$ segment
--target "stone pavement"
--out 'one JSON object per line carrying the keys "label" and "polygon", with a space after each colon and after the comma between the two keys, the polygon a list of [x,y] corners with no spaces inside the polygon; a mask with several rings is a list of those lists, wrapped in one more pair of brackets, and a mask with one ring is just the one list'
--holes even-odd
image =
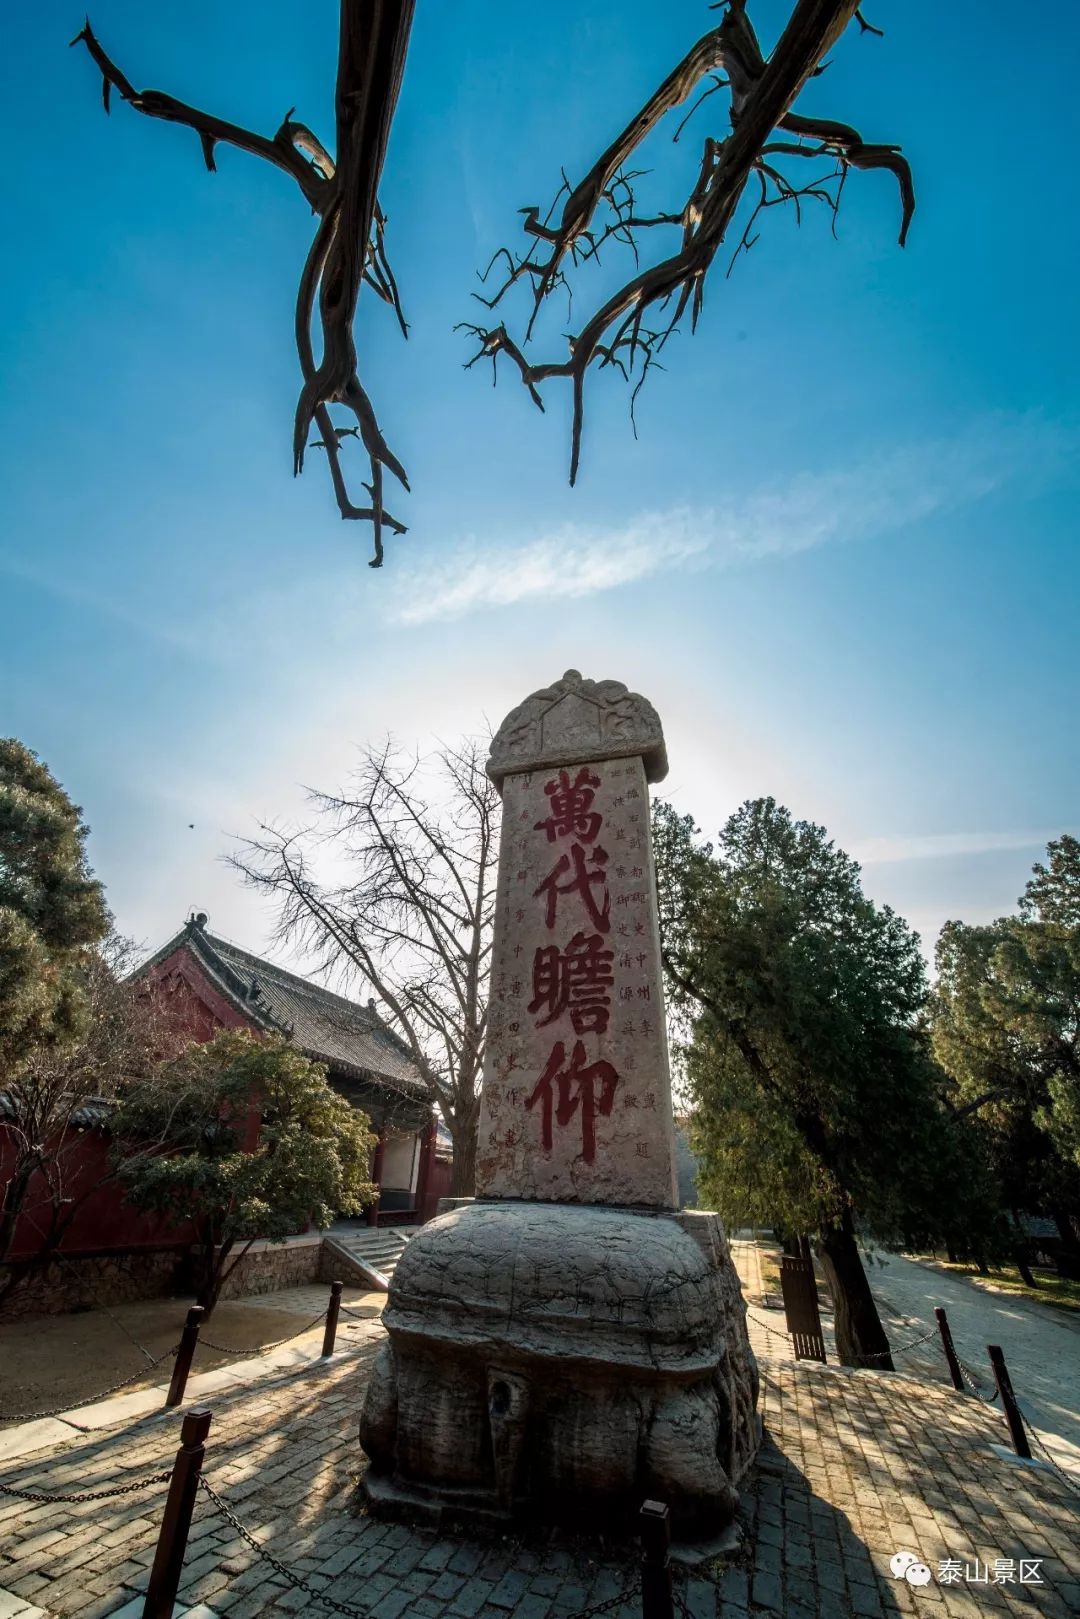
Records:
{"label": "stone pavement", "polygon": [[[765,1446],[741,1503],[744,1545],[729,1563],[679,1572],[677,1589],[694,1619],[872,1619],[922,1611],[938,1619],[989,1612],[1061,1619],[1080,1610],[1077,1499],[1052,1473],[1002,1461],[989,1450],[1000,1420],[972,1398],[897,1374],[859,1372],[772,1359],[762,1363]],[[359,1513],[355,1485],[361,1462],[355,1431],[361,1396],[383,1328],[374,1320],[357,1324],[354,1345],[335,1357],[194,1393],[214,1410],[205,1475],[263,1544],[316,1588],[379,1619],[567,1619],[636,1580],[635,1548],[563,1534],[457,1536],[380,1523]],[[136,1617],[155,1543],[165,1489],[159,1485],[97,1503],[30,1505],[0,1496],[0,1617]],[[0,1466],[0,1482],[53,1494],[97,1490],[144,1478],[171,1464],[178,1440],[179,1413],[159,1414],[75,1435]],[[326,1609],[274,1573],[200,1495],[180,1595],[192,1619],[244,1619]],[[1042,1584],[937,1582],[918,1589],[891,1575],[888,1561],[897,1550],[920,1555],[935,1573],[946,1558],[974,1573],[997,1560],[1041,1559]],[[608,1610],[620,1619],[637,1619],[641,1607],[634,1597]]]}

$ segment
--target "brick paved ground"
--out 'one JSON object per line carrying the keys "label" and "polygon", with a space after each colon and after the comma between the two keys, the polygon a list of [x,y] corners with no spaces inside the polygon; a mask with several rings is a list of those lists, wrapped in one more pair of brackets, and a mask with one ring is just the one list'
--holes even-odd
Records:
{"label": "brick paved ground", "polygon": [[[1062,1619],[1080,1611],[1077,1500],[1054,1476],[1001,1462],[988,1448],[1000,1421],[974,1400],[906,1377],[770,1361],[763,1365],[763,1411],[767,1436],[760,1464],[743,1497],[744,1547],[731,1563],[680,1576],[679,1588],[694,1619],[870,1619],[922,1610],[937,1619],[994,1612]],[[382,1330],[374,1321],[359,1328],[364,1342],[328,1364],[216,1392],[206,1474],[265,1545],[312,1582],[383,1619],[562,1619],[622,1589],[636,1571],[633,1549],[554,1536],[467,1538],[415,1531],[358,1516],[356,1423],[364,1382]],[[0,1504],[0,1617],[136,1615],[153,1549],[164,1491],[157,1489],[80,1506]],[[277,1577],[200,1498],[181,1592],[192,1616],[243,1619],[322,1609]],[[171,1463],[178,1437],[178,1413],[98,1432],[2,1467],[0,1482],[56,1492],[96,1489],[143,1476]],[[1042,1558],[1043,1585],[909,1586],[889,1574],[889,1558],[897,1549],[918,1553],[936,1570],[941,1559]],[[621,1619],[637,1618],[638,1603],[626,1600],[611,1611]]]}
{"label": "brick paved ground", "polygon": [[[897,1370],[926,1382],[952,1383],[932,1313],[936,1304],[946,1307],[956,1346],[971,1379],[986,1397],[993,1394],[994,1386],[985,1351],[988,1342],[1002,1345],[1022,1411],[1055,1461],[1080,1483],[1080,1317],[1036,1302],[983,1292],[965,1278],[944,1274],[933,1267],[890,1253],[868,1264],[868,1276],[892,1346]],[[764,1253],[780,1254],[776,1244],[736,1237],[730,1244],[747,1302],[751,1342],[758,1356],[792,1359],[778,1296],[763,1292],[761,1258]],[[822,1324],[829,1361],[836,1361],[831,1309],[822,1304]],[[928,1342],[920,1342],[929,1330],[933,1333]]]}
{"label": "brick paved ground", "polygon": [[[869,1273],[876,1298],[911,1319],[933,1320],[934,1305],[945,1306],[959,1352],[971,1363],[977,1375],[992,1389],[986,1354],[987,1343],[1001,1344],[1023,1410],[1044,1435],[1059,1464],[1074,1471],[1080,1481],[1080,1314],[1026,1299],[982,1290],[971,1280],[891,1253]],[[917,1367],[921,1375],[945,1377],[941,1356],[930,1364]]]}

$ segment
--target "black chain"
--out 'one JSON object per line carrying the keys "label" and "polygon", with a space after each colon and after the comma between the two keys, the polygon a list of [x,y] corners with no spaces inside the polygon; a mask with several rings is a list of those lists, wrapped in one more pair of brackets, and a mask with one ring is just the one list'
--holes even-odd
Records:
{"label": "black chain", "polygon": [[639,1580],[626,1586],[622,1591],[611,1597],[567,1617],[567,1619],[593,1619],[635,1596],[642,1586]]}
{"label": "black chain", "polygon": [[[55,1249],[51,1257],[66,1266],[76,1278],[80,1286],[85,1284],[95,1300],[98,1308],[102,1310],[145,1358],[151,1367],[158,1363],[151,1354],[114,1313],[112,1309],[102,1300],[99,1292],[78,1270],[62,1251]],[[28,1212],[28,1217],[41,1237],[45,1238],[46,1234],[33,1214]]]}
{"label": "black chain", "polygon": [[[200,1473],[197,1482],[216,1509],[254,1553],[294,1587],[330,1609],[357,1619],[369,1619],[372,1610],[337,1601],[268,1551],[247,1528],[204,1476]],[[617,1594],[568,1617],[568,1619],[595,1619],[632,1597],[641,1588],[639,1581],[629,1585]]]}
{"label": "black chain", "polygon": [[[909,1352],[937,1336],[936,1326],[920,1337],[905,1345],[873,1354],[860,1356],[860,1365]],[[775,1328],[747,1311],[747,1319],[770,1335],[790,1341],[790,1333]]]}
{"label": "black chain", "polygon": [[131,1494],[168,1481],[173,1474],[170,1468],[148,1477],[103,1490],[68,1494],[50,1494],[25,1490],[0,1482],[0,1493],[36,1504],[67,1503],[77,1504]]}
{"label": "black chain", "polygon": [[992,1404],[998,1399],[1000,1391],[996,1388],[990,1396],[985,1395],[975,1379],[975,1373],[958,1355],[957,1362],[960,1369],[961,1375],[969,1390],[973,1394],[984,1404]]}
{"label": "black chain", "polygon": [[901,1355],[921,1345],[938,1336],[937,1326],[920,1337],[905,1345],[873,1354],[860,1356],[860,1364],[881,1360],[894,1355]]}
{"label": "black chain", "polygon": [[40,1411],[27,1411],[11,1414],[0,1412],[0,1422],[19,1422],[53,1417],[89,1406],[127,1387],[146,1376],[148,1372],[165,1360],[177,1354],[179,1347],[178,1343],[128,1377],[106,1389],[84,1399],[65,1405]]}
{"label": "black chain", "polygon": [[751,1316],[749,1310],[747,1312],[747,1319],[770,1335],[784,1340],[790,1342],[791,1334],[785,1330],[777,1329],[766,1322],[754,1316]]}
{"label": "black chain", "polygon": [[267,1563],[295,1588],[335,1611],[359,1619],[369,1619],[372,1609],[363,1609],[336,1601],[319,1588],[314,1586],[303,1576],[278,1559],[261,1545],[201,1473],[197,1481],[214,1506],[257,1556]]}
{"label": "black chain", "polygon": [[319,1315],[292,1334],[266,1344],[240,1349],[226,1347],[200,1336],[198,1343],[214,1351],[228,1355],[255,1355],[280,1346],[311,1330],[325,1319],[327,1312],[325,1308]]}
{"label": "black chain", "polygon": [[1042,1458],[1051,1469],[1066,1485],[1072,1491],[1080,1494],[1080,1482],[1061,1467],[1050,1452],[1042,1436],[1034,1427],[1029,1418],[1023,1417],[1027,1428],[1042,1454]]}

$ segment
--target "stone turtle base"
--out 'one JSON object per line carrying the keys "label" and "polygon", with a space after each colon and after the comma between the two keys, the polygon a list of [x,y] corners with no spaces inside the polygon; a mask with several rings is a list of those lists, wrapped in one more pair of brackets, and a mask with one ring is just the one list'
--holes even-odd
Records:
{"label": "stone turtle base", "polygon": [[677,1537],[712,1541],[733,1518],[740,1483],[758,1450],[757,1367],[746,1334],[745,1309],[721,1224],[715,1215],[493,1200],[471,1203],[441,1216],[414,1237],[397,1265],[383,1319],[389,1335],[373,1368],[361,1420],[361,1442],[371,1461],[364,1488],[373,1510],[439,1524],[446,1515],[476,1521],[569,1521],[632,1531],[642,1499],[653,1496],[668,1503]]}

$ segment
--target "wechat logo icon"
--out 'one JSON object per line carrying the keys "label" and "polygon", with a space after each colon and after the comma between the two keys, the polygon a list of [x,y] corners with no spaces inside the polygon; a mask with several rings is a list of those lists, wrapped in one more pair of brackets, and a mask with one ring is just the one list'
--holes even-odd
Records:
{"label": "wechat logo icon", "polygon": [[890,1569],[895,1578],[902,1578],[911,1585],[921,1587],[930,1583],[932,1577],[930,1568],[913,1553],[906,1551],[899,1551],[893,1555],[890,1561]]}

